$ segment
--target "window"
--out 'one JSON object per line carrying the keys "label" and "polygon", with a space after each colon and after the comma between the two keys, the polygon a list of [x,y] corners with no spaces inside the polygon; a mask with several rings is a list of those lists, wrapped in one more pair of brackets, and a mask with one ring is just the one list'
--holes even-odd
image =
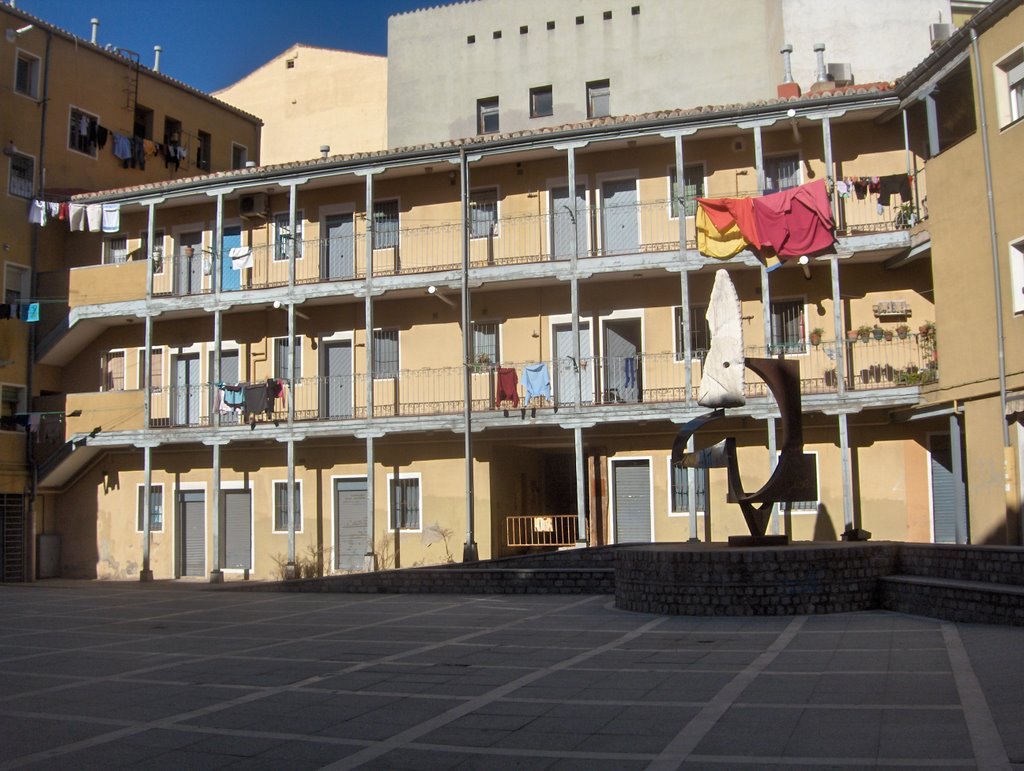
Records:
{"label": "window", "polygon": [[497,195],[497,188],[490,188],[470,192],[471,238],[483,238],[493,235],[497,235],[498,226]]}
{"label": "window", "polygon": [[20,197],[29,198],[33,197],[34,179],[34,158],[15,152],[11,153],[9,167],[9,194]]}
{"label": "window", "polygon": [[70,108],[68,148],[83,153],[92,157],[96,157],[96,128],[98,124],[98,118],[75,107]]}
{"label": "window", "polygon": [[[274,338],[274,377],[277,379],[288,380],[289,357],[288,339],[285,336],[284,338]],[[301,361],[302,357],[301,336],[296,336],[294,341],[295,353],[295,375],[294,380],[297,382],[301,380]]]}
{"label": "window", "polygon": [[530,118],[549,116],[553,115],[553,95],[552,86],[549,85],[532,88],[530,90]]}
{"label": "window", "polygon": [[548,21],[546,24],[546,29],[550,31],[555,29],[556,27],[555,21]]}
{"label": "window", "polygon": [[[163,354],[163,347],[154,347],[152,350],[152,358],[151,362],[152,370],[149,378],[151,391],[156,392],[162,388]],[[139,358],[138,367],[139,379],[138,388],[141,390],[144,386],[144,375],[146,368],[146,362],[145,349],[139,350]]]}
{"label": "window", "polygon": [[467,38],[467,44],[474,44],[476,41],[475,35],[468,35]]}
{"label": "window", "polygon": [[[274,532],[289,532],[288,511],[288,481],[275,481],[273,485],[274,489]],[[294,493],[295,532],[302,532],[301,485],[301,480],[295,480]]]}
{"label": "window", "polygon": [[603,20],[607,21],[612,19],[613,15],[612,11],[604,11],[603,14]]}
{"label": "window", "polygon": [[795,187],[801,183],[800,164],[799,156],[795,154],[789,155],[768,157],[764,158],[765,192],[777,192]]}
{"label": "window", "polygon": [[247,160],[247,148],[241,145],[232,142],[232,169],[242,169],[246,167]]}
{"label": "window", "polygon": [[399,377],[399,338],[397,329],[378,329],[373,331],[373,379],[395,378]]}
{"label": "window", "polygon": [[114,237],[105,239],[103,253],[103,264],[117,264],[127,262],[128,254],[127,237]]}
{"label": "window", "polygon": [[1020,48],[996,64],[996,76],[997,84],[996,95],[1000,126],[1004,126],[1024,118],[1024,48]]}
{"label": "window", "polygon": [[293,59],[287,59],[285,63],[286,63],[286,69],[293,69],[295,65],[295,60]]}
{"label": "window", "polygon": [[20,429],[17,420],[17,414],[25,412],[25,388],[19,386],[3,385],[0,389],[0,430],[15,431]]}
{"label": "window", "polygon": [[494,133],[499,131],[499,100],[497,96],[488,98],[477,100],[477,130],[478,134]]}
{"label": "window", "polygon": [[583,25],[585,20],[584,16],[577,16],[576,15],[575,20],[576,25]]}
{"label": "window", "polygon": [[181,121],[166,115],[164,130],[164,143],[178,145],[182,144],[182,126]]}
{"label": "window", "polygon": [[805,351],[805,312],[804,303],[800,300],[771,302],[771,350],[768,355],[774,355],[782,352],[791,353],[801,353]]}
{"label": "window", "polygon": [[300,209],[296,213],[294,240],[290,235],[290,215],[286,213],[274,215],[274,261],[287,261],[291,254],[291,246],[294,241],[296,259],[301,259],[303,255],[302,241],[303,237],[303,213]]}
{"label": "window", "polygon": [[602,80],[590,82],[586,84],[587,97],[587,118],[596,118],[610,115],[610,80]]}
{"label": "window", "polygon": [[493,322],[486,323],[474,323],[473,328],[472,353],[472,362],[481,365],[500,363],[498,328],[498,324]]}
{"label": "window", "polygon": [[[684,166],[684,183],[686,202],[685,213],[687,217],[695,216],[697,207],[696,198],[705,196],[705,174],[703,164],[689,164]],[[671,218],[678,218],[679,194],[676,167],[672,166],[669,171],[669,175],[671,194]]]}
{"label": "window", "polygon": [[[159,532],[163,531],[163,486],[159,484],[150,484],[150,532]],[[145,489],[144,485],[139,485],[137,499],[137,532],[144,532],[144,511]]]}
{"label": "window", "polygon": [[144,259],[151,258],[153,261],[153,274],[158,275],[163,274],[164,262],[164,240],[165,236],[164,231],[159,229],[154,231],[154,246],[151,254],[148,248],[148,231],[143,231],[140,235],[140,249],[138,259]]}
{"label": "window", "polygon": [[125,390],[125,351],[110,351],[102,355],[102,368],[104,381],[102,391],[121,391]]}
{"label": "window", "polygon": [[419,530],[421,526],[421,505],[420,482],[419,476],[395,479],[389,474],[389,496],[390,526],[392,530],[398,529],[405,530]]}
{"label": "window", "polygon": [[[710,347],[711,332],[706,317],[708,305],[690,305],[690,331],[691,353],[702,360],[704,356]],[[683,341],[682,308],[678,307],[675,310],[675,323],[676,361],[684,361],[685,349]]]}
{"label": "window", "polygon": [[1024,239],[1010,245],[1009,251],[1012,292],[1012,303],[1013,313],[1017,314],[1024,313]]}
{"label": "window", "polygon": [[34,99],[38,97],[40,62],[38,57],[23,51],[18,51],[16,61],[15,88],[16,92]]}
{"label": "window", "polygon": [[[671,468],[671,514],[687,514],[689,510],[690,497],[688,469],[670,464]],[[695,504],[695,511],[703,513],[707,511],[708,468],[695,468],[694,473],[694,485],[696,497]]]}
{"label": "window", "polygon": [[133,123],[133,136],[153,140],[153,127],[154,115],[153,110],[140,104],[136,104]]}
{"label": "window", "polygon": [[373,215],[373,245],[375,249],[390,248],[399,246],[399,205],[397,200],[374,202]]}
{"label": "window", "polygon": [[29,296],[29,269],[23,266],[7,263],[5,269],[4,304],[18,305]]}
{"label": "window", "polygon": [[212,138],[209,133],[202,131],[198,131],[198,146],[196,156],[196,167],[201,170],[209,171],[211,168],[212,146]]}
{"label": "window", "polygon": [[502,37],[502,32],[499,30],[497,30],[492,32],[492,38],[496,40],[501,39]]}
{"label": "window", "polygon": [[519,29],[520,34],[523,35],[528,34],[529,30],[529,29],[528,25],[521,25]]}

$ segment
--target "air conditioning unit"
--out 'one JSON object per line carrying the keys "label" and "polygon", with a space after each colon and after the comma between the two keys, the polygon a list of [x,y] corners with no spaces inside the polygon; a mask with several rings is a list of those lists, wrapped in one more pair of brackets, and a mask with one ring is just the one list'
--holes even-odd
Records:
{"label": "air conditioning unit", "polygon": [[955,31],[954,25],[947,23],[935,23],[930,25],[929,31],[932,50],[935,50],[949,39]]}
{"label": "air conditioning unit", "polygon": [[851,63],[827,63],[827,70],[828,80],[833,81],[836,86],[845,86],[852,85],[854,81]]}
{"label": "air conditioning unit", "polygon": [[256,194],[244,195],[239,199],[239,213],[242,218],[265,218],[268,213],[268,199],[267,194],[263,193],[254,193]]}

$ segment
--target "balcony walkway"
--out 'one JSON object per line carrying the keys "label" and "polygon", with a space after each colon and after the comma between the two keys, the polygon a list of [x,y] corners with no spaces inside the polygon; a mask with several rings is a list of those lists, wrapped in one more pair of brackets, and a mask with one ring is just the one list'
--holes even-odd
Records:
{"label": "balcony walkway", "polygon": [[717,619],[637,614],[615,610],[607,596],[295,595],[206,591],[206,584],[170,582],[154,585],[57,581],[0,589],[0,613],[5,618],[0,678],[0,762],[4,767],[278,769],[413,768],[632,769],[805,767],[1007,769],[1024,758],[1019,716],[1024,670],[1009,652],[1024,648],[1024,629],[952,623],[888,612],[783,618]]}

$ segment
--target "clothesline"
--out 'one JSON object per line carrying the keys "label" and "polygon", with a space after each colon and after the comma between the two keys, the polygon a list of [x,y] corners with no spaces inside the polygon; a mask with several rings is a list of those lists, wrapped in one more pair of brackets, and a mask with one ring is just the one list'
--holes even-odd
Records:
{"label": "clothesline", "polygon": [[44,228],[50,220],[66,221],[70,231],[81,231],[115,233],[120,231],[120,203],[111,203],[79,204],[75,203],[47,201],[40,199],[32,199],[29,203],[28,222]]}

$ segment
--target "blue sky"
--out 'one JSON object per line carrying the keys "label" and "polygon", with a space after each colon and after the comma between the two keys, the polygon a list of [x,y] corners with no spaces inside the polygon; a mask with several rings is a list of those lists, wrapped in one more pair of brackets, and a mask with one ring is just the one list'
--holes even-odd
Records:
{"label": "blue sky", "polygon": [[152,66],[154,45],[162,45],[161,71],[207,93],[228,86],[296,43],[386,55],[387,17],[395,13],[442,3],[438,0],[224,0],[15,0],[18,8],[88,40],[91,35],[90,18],[100,18],[98,42],[138,52],[143,65]]}

